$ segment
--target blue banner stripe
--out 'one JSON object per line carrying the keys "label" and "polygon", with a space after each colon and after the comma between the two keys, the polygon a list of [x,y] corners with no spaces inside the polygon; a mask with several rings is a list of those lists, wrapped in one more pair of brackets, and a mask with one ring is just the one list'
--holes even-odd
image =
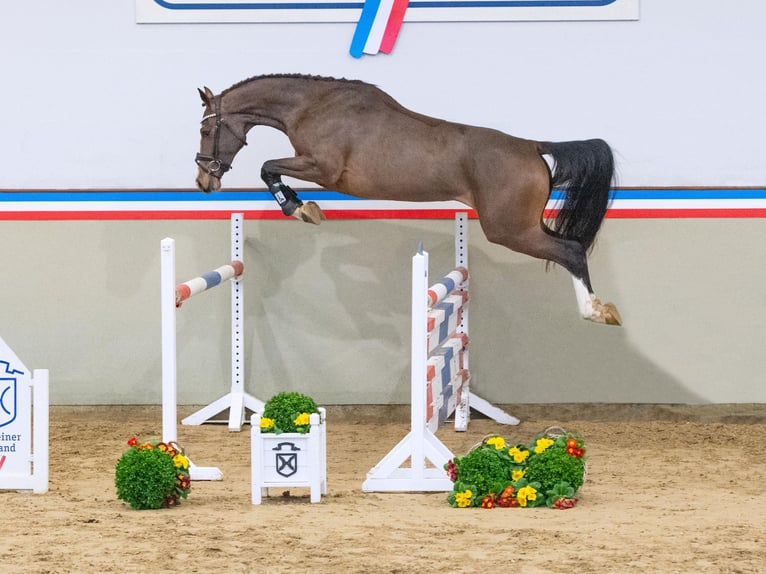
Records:
{"label": "blue banner stripe", "polygon": [[366,0],[359,20],[354,33],[350,49],[350,55],[356,58],[360,58],[363,54],[364,49],[368,39],[380,6],[380,0]]}
{"label": "blue banner stripe", "polygon": [[[46,191],[0,190],[0,203],[31,202],[35,203],[66,202],[144,202],[148,201],[165,202],[187,202],[192,201],[203,206],[206,202],[235,201],[273,201],[271,194],[266,191],[257,190],[249,191],[224,191],[208,194],[192,191],[137,190],[133,191]],[[647,189],[615,189],[613,194],[614,200],[766,200],[766,188],[736,188],[674,189]],[[304,190],[297,190],[303,201],[356,201],[363,202],[367,200],[354,197],[337,192],[312,189]],[[551,196],[552,201],[563,199],[563,193],[555,190]]]}
{"label": "blue banner stripe", "polygon": [[762,199],[766,198],[766,189],[756,189],[741,188],[737,189],[633,189],[615,190],[614,199],[626,200],[633,199],[651,199],[655,200],[662,199],[678,200],[701,199]]}
{"label": "blue banner stripe", "polygon": [[[276,2],[222,3],[209,2],[205,3],[171,2],[164,0],[154,0],[157,5],[168,10],[198,10],[202,11],[219,10],[282,10],[296,9],[301,10],[314,9],[318,10],[331,9],[364,9],[362,2],[310,2],[290,3]],[[464,8],[487,7],[509,7],[520,8],[543,7],[601,7],[611,5],[617,0],[478,0],[451,0],[417,1],[409,2],[409,8]]]}
{"label": "blue banner stripe", "polygon": [[570,1],[555,1],[545,2],[506,0],[469,0],[441,1],[418,1],[417,0],[409,2],[409,8],[478,8],[487,7],[510,8],[554,7],[602,7],[613,3],[616,0]]}
{"label": "blue banner stripe", "polygon": [[[728,188],[718,189],[706,188],[704,189],[621,189],[613,190],[613,199],[618,200],[715,200],[738,199],[766,199],[766,188],[740,188],[736,189]],[[564,198],[564,193],[555,189],[551,196],[551,200],[560,200]]]}

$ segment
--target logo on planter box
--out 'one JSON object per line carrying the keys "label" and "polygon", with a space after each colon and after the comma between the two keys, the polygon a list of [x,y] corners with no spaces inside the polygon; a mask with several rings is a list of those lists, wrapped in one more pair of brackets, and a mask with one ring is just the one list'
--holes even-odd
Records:
{"label": "logo on planter box", "polygon": [[279,475],[287,478],[295,474],[298,469],[298,453],[301,449],[291,442],[282,442],[272,449],[276,454],[276,471]]}
{"label": "logo on planter box", "polygon": [[[0,360],[0,428],[10,424],[16,419],[17,403],[17,379],[12,375],[22,375],[25,373],[11,367],[7,361]],[[3,375],[11,375],[9,376],[1,376]]]}

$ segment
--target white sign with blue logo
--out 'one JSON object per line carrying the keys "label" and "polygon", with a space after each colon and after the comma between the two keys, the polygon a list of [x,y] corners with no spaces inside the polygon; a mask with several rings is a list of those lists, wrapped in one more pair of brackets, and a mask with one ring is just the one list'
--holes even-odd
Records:
{"label": "white sign with blue logo", "polygon": [[48,397],[49,378],[47,370],[36,370],[31,373],[0,337],[0,489],[31,490],[38,494],[48,491]]}
{"label": "white sign with blue logo", "polygon": [[[136,0],[136,21],[140,23],[199,22],[356,22],[367,0],[150,0]],[[637,20],[639,16],[639,0],[410,0],[406,5],[405,21],[492,21],[531,20],[549,21],[564,20]]]}

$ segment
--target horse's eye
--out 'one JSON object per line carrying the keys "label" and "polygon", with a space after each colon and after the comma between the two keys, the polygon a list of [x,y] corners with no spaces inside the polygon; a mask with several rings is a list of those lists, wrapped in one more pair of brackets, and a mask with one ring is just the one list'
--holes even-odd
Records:
{"label": "horse's eye", "polygon": [[208,129],[201,129],[200,132],[202,137],[206,137],[210,135],[210,130]]}

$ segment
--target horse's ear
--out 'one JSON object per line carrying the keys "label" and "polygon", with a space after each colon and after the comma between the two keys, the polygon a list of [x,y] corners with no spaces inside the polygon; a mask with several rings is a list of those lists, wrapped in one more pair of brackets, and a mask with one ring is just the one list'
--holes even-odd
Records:
{"label": "horse's ear", "polygon": [[208,105],[212,103],[214,99],[214,95],[209,88],[205,86],[203,90],[198,88],[198,91],[203,102],[203,104]]}

